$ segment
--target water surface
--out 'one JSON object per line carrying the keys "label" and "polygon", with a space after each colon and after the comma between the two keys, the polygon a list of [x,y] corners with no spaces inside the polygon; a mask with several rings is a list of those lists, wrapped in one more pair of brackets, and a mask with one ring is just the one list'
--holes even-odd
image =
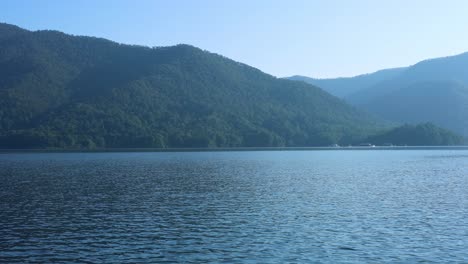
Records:
{"label": "water surface", "polygon": [[468,262],[468,150],[337,150],[331,151],[189,152],[185,153],[99,153],[0,154],[0,263],[96,262],[117,263],[198,263],[215,262],[238,263],[287,263],[422,262]]}

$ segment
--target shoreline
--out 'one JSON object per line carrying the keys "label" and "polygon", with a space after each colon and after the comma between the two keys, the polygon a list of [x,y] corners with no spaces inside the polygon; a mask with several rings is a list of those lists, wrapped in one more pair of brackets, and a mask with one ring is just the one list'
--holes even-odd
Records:
{"label": "shoreline", "polygon": [[468,150],[468,145],[464,145],[462,146],[386,146],[364,147],[357,146],[345,147],[248,147],[226,148],[110,148],[88,149],[0,149],[0,154],[15,153],[101,153],[124,152],[221,152],[244,151],[314,151],[336,151],[359,150]]}

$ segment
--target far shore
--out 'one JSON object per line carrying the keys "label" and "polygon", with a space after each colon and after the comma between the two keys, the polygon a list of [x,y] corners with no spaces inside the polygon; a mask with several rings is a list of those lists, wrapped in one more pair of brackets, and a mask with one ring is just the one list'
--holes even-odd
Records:
{"label": "far shore", "polygon": [[107,148],[85,149],[0,149],[0,153],[78,153],[97,153],[101,152],[105,153],[112,152],[217,152],[240,151],[310,151],[325,150],[330,151],[363,150],[468,150],[468,145],[464,145],[460,146],[380,146],[370,147],[354,146],[332,147],[247,147],[225,148]]}

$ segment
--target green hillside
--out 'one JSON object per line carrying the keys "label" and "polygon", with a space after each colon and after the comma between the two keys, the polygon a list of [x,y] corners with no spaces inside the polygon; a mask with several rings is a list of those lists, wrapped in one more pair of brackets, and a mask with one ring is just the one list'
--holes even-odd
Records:
{"label": "green hillside", "polygon": [[0,148],[78,148],[109,147],[218,147],[253,146],[321,146],[335,143],[348,144],[358,141],[376,131],[379,126],[373,118],[323,91],[309,84],[276,78],[246,65],[188,45],[154,48],[119,44],[104,39],[68,35],[55,31],[29,31],[5,24],[0,24]]}

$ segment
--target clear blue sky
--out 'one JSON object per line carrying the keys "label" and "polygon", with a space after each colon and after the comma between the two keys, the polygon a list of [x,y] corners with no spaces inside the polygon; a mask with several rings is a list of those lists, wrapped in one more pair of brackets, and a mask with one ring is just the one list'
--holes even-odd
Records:
{"label": "clear blue sky", "polygon": [[410,65],[424,59],[452,55],[468,51],[468,1],[462,0],[341,0],[287,0],[280,1],[268,0],[100,0],[0,0],[0,21],[17,25],[31,30],[44,29],[55,29],[71,34],[103,37],[122,43],[161,46],[188,43],[248,64],[279,77],[297,74],[315,77],[350,76],[386,68]]}

